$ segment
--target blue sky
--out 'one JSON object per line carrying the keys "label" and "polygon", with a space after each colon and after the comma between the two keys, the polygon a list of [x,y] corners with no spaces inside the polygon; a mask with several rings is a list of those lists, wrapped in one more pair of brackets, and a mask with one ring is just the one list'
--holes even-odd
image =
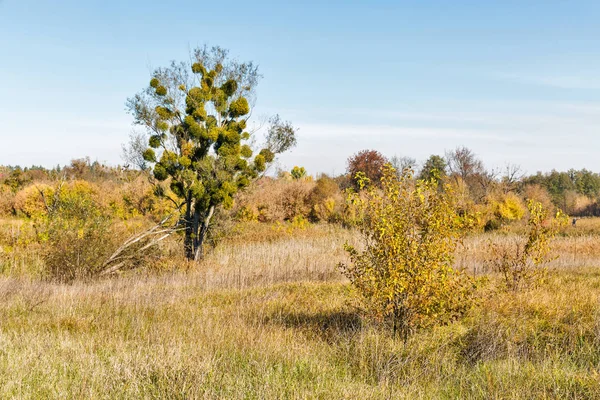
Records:
{"label": "blue sky", "polygon": [[348,156],[364,148],[374,148],[388,155],[411,156],[419,160],[464,145],[474,150],[489,168],[500,168],[508,163],[521,165],[527,172],[555,169],[584,168],[600,171],[600,33],[600,1],[317,1],[291,2],[245,1],[211,2],[189,1],[60,1],[0,0],[0,140],[0,164],[41,165],[51,166],[84,156],[114,164],[121,163],[121,148],[133,126],[123,103],[148,83],[151,70],[173,60],[187,59],[188,49],[205,43],[229,48],[233,57],[257,62],[264,77],[259,86],[255,117],[278,113],[299,127],[299,147],[280,158],[280,167],[305,166],[309,172],[342,173]]}

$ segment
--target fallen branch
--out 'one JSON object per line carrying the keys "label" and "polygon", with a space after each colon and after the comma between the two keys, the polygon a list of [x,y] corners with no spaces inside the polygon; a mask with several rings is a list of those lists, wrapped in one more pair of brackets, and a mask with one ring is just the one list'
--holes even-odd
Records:
{"label": "fallen branch", "polygon": [[[142,255],[143,252],[154,246],[174,233],[186,229],[184,228],[179,228],[179,223],[172,227],[165,228],[165,225],[173,215],[169,215],[153,227],[134,235],[125,241],[103,264],[97,275],[102,276],[117,272],[127,264],[127,261],[134,259]],[[141,247],[135,248],[135,244],[141,244]],[[130,254],[127,252],[133,252]]]}

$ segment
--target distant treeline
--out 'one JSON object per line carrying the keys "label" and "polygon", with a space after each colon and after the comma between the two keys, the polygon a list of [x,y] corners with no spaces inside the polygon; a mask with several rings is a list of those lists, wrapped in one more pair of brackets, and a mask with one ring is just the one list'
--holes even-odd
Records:
{"label": "distant treeline", "polygon": [[[509,165],[502,171],[488,171],[472,151],[462,146],[443,155],[433,155],[420,164],[410,157],[397,157],[387,158],[377,151],[367,149],[348,158],[347,171],[337,176],[318,175],[313,177],[303,167],[295,167],[290,171],[279,171],[276,177],[265,177],[246,193],[240,194],[233,210],[246,218],[249,212],[252,219],[265,220],[290,220],[298,216],[316,220],[332,219],[314,217],[328,209],[338,209],[343,201],[343,191],[354,186],[353,178],[357,172],[362,171],[375,182],[379,179],[381,166],[389,162],[399,171],[408,168],[414,171],[415,179],[437,179],[450,183],[456,187],[465,208],[481,210],[487,207],[493,213],[498,214],[498,204],[504,204],[506,208],[515,207],[516,197],[523,201],[528,198],[534,198],[552,208],[559,208],[573,217],[600,216],[600,174],[586,169],[577,170],[541,172],[531,175],[524,175],[518,166]],[[81,180],[102,186],[109,184],[114,191],[122,184],[130,185],[133,180],[145,179],[144,190],[146,196],[151,195],[151,172],[120,166],[112,166],[85,158],[72,160],[69,165],[50,168],[39,166],[24,167],[18,166],[0,166],[0,201],[3,214],[19,214],[19,209],[14,207],[13,199],[16,193],[35,184],[56,182],[62,180]],[[286,201],[276,213],[281,214],[280,218],[270,217],[278,201]],[[272,193],[278,193],[282,200],[274,199]],[[513,215],[521,213],[513,210]]]}
{"label": "distant treeline", "polygon": [[600,208],[597,203],[600,198],[600,174],[584,169],[580,170],[570,169],[569,171],[561,172],[555,170],[545,173],[539,172],[535,175],[527,176],[522,179],[521,186],[534,185],[538,185],[546,189],[551,198],[554,205],[564,210],[569,211],[571,215],[586,216],[600,216]]}

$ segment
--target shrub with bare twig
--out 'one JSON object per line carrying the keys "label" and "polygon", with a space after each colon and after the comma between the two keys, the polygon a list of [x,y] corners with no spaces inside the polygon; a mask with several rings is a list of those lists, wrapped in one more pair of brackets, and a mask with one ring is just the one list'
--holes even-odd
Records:
{"label": "shrub with bare twig", "polygon": [[547,210],[538,202],[534,200],[528,200],[529,219],[527,223],[527,232],[525,236],[516,238],[512,241],[496,242],[489,241],[488,245],[489,251],[489,257],[485,263],[488,269],[501,274],[505,288],[515,291],[534,286],[544,281],[547,273],[546,264],[552,260],[550,242],[557,232],[558,228],[566,224],[567,217],[559,210],[554,218],[549,219]]}

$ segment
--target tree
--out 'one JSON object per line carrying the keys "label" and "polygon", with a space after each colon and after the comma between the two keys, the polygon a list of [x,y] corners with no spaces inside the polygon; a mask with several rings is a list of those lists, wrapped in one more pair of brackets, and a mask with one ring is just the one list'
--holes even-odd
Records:
{"label": "tree", "polygon": [[294,180],[298,180],[302,179],[306,177],[306,171],[304,167],[302,167],[294,166],[290,172],[291,175]]}
{"label": "tree", "polygon": [[[437,181],[414,181],[408,169],[398,178],[396,171],[388,164],[383,170],[382,191],[369,186],[363,193],[351,193],[349,200],[359,208],[359,213],[365,216],[359,226],[364,242],[364,250],[346,244],[345,248],[350,256],[350,264],[340,264],[341,270],[349,279],[363,300],[366,311],[378,319],[392,322],[394,333],[400,332],[404,338],[414,329],[451,320],[467,310],[474,283],[469,277],[453,268],[454,253],[463,225],[455,210],[451,188],[441,191],[437,189]],[[359,174],[359,185],[369,183],[364,174]]]}
{"label": "tree", "polygon": [[390,163],[397,172],[399,176],[403,173],[405,169],[409,169],[414,170],[417,165],[416,159],[406,156],[400,156],[394,155],[389,161]]}
{"label": "tree", "polygon": [[506,164],[505,171],[501,179],[503,185],[503,189],[505,193],[513,191],[517,188],[517,184],[523,179],[524,175],[522,171],[520,166],[513,164]]}
{"label": "tree", "polygon": [[548,174],[546,174],[545,181],[545,186],[552,197],[554,204],[562,209],[567,209],[567,201],[566,196],[567,192],[576,190],[575,184],[567,172],[560,172],[553,170]]}
{"label": "tree", "polygon": [[441,156],[435,155],[431,155],[424,164],[420,174],[419,179],[427,181],[434,179],[438,181],[442,181],[445,178],[447,165],[445,161]]}
{"label": "tree", "polygon": [[144,159],[152,165],[153,176],[158,183],[157,192],[167,194],[167,189],[159,183],[166,183],[173,194],[172,199],[177,208],[182,210],[181,224],[185,227],[185,256],[192,261],[202,257],[203,247],[215,209],[220,206],[229,207],[233,205],[233,196],[261,174],[277,155],[295,145],[295,130],[289,122],[283,121],[277,116],[271,119],[264,147],[255,155],[247,143],[251,136],[247,129],[247,123],[254,100],[256,86],[260,77],[257,66],[251,62],[241,63],[228,57],[228,51],[218,47],[209,48],[205,46],[192,51],[190,62],[174,62],[168,67],[155,70],[147,88],[128,100],[127,105],[135,124],[143,126],[149,132],[149,147],[143,153]]}
{"label": "tree", "polygon": [[126,163],[126,167],[133,167],[145,172],[149,167],[149,163],[145,160],[143,155],[145,150],[147,149],[148,141],[145,135],[140,132],[132,131],[129,136],[129,141],[126,145],[122,145],[122,160]]}
{"label": "tree", "polygon": [[448,169],[451,175],[455,175],[461,178],[465,181],[471,176],[485,173],[485,169],[481,160],[478,159],[473,151],[465,147],[458,147],[454,150],[446,153],[446,158]]}
{"label": "tree", "polygon": [[32,181],[31,176],[24,171],[21,167],[18,166],[10,171],[10,175],[6,178],[4,183],[11,188],[12,192],[17,192],[21,188],[25,186]]}
{"label": "tree", "polygon": [[596,198],[600,193],[600,176],[596,173],[591,172],[586,169],[583,169],[579,171],[573,171],[572,174],[574,178],[576,188],[578,193],[582,194],[591,198]]}
{"label": "tree", "polygon": [[366,177],[376,184],[378,184],[382,176],[382,169],[388,161],[381,153],[375,150],[362,150],[349,158],[347,162],[347,172],[357,187],[358,183],[356,176],[359,172],[364,173]]}
{"label": "tree", "polygon": [[457,147],[455,150],[447,152],[445,158],[447,163],[449,174],[454,178],[456,183],[462,182],[467,185],[471,198],[478,202],[482,202],[486,197],[490,187],[494,180],[493,173],[488,173],[485,168],[482,161],[478,159],[475,153],[466,147]]}

